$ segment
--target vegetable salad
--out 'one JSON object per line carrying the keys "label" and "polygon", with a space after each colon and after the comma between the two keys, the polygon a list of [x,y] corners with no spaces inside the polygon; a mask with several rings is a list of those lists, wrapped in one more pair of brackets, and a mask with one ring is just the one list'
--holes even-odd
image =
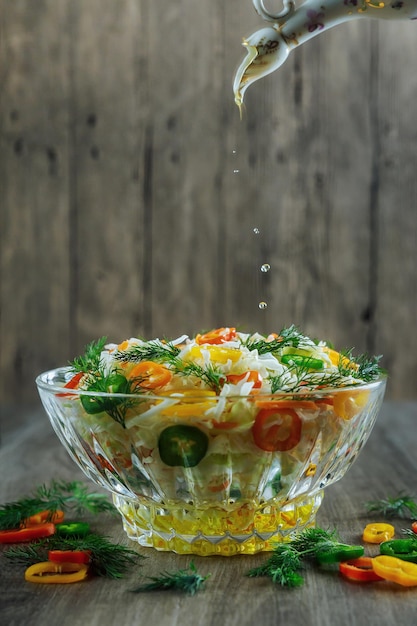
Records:
{"label": "vegetable salad", "polygon": [[[219,502],[228,503],[245,500],[267,501],[272,498],[293,496],[293,483],[301,481],[304,494],[316,482],[326,476],[344,431],[351,430],[349,423],[366,410],[372,398],[372,384],[380,375],[379,358],[355,357],[350,353],[338,353],[325,342],[312,340],[293,326],[269,335],[241,333],[234,328],[221,328],[191,337],[184,335],[172,341],[131,338],[119,344],[107,343],[104,338],[89,345],[84,355],[75,359],[65,374],[65,389],[56,395],[63,404],[81,443],[96,471],[107,477],[117,477],[120,490],[123,485],[137,495],[165,502],[180,500],[196,503]],[[360,429],[349,436],[341,452],[342,456],[355,455],[364,434]]]}

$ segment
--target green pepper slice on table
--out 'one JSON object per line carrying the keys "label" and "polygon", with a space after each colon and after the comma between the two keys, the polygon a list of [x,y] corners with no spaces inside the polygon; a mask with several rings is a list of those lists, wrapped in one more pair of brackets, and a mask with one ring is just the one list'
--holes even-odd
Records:
{"label": "green pepper slice on table", "polygon": [[405,561],[417,563],[417,539],[411,538],[407,539],[395,539],[384,542],[380,544],[380,554],[395,557]]}
{"label": "green pepper slice on table", "polygon": [[364,550],[363,546],[355,545],[350,545],[339,543],[334,543],[334,544],[324,548],[316,554],[316,559],[319,564],[325,564],[338,563],[343,561],[347,561],[360,558],[364,555]]}
{"label": "green pepper slice on table", "polygon": [[198,428],[193,426],[179,424],[170,426],[161,432],[158,443],[159,453],[162,461],[167,465],[173,467],[194,467],[203,459],[206,454],[208,447],[208,436]]}
{"label": "green pepper slice on table", "polygon": [[83,537],[91,533],[90,524],[83,522],[73,522],[71,523],[65,523],[56,525],[56,534],[66,537]]}

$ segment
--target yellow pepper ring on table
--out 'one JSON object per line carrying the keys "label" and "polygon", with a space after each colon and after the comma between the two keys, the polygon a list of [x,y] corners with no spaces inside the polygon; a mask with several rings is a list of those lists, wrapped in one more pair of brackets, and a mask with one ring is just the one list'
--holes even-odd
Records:
{"label": "yellow pepper ring on table", "polygon": [[374,544],[379,544],[388,540],[394,537],[395,531],[394,527],[390,524],[384,523],[370,523],[364,528],[363,535],[363,541]]}
{"label": "yellow pepper ring on table", "polygon": [[25,580],[29,582],[48,584],[65,584],[79,582],[85,579],[88,574],[88,566],[81,563],[71,563],[67,562],[61,563],[57,563],[49,561],[32,564],[25,572]]}
{"label": "yellow pepper ring on table", "polygon": [[405,561],[395,557],[381,555],[373,558],[372,561],[372,565],[375,572],[384,579],[397,583],[404,586],[417,586],[417,564]]}

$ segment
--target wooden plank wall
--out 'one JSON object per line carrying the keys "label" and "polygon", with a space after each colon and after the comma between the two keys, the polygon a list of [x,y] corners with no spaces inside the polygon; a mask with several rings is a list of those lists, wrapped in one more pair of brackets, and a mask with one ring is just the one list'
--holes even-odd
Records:
{"label": "wooden plank wall", "polygon": [[[337,345],[384,355],[383,365],[390,371],[389,398],[417,398],[416,267],[417,254],[416,177],[417,123],[416,23],[351,22],[329,31],[293,52],[282,69],[247,90],[245,118],[241,122],[232,97],[232,76],[243,55],[241,38],[262,25],[249,0],[48,0],[0,0],[0,402],[38,402],[33,380],[38,372],[66,363],[94,338],[105,335],[115,342],[129,336],[168,337],[224,324],[268,332],[294,322],[312,336],[328,338]],[[270,263],[270,272],[260,272],[262,263]]]}

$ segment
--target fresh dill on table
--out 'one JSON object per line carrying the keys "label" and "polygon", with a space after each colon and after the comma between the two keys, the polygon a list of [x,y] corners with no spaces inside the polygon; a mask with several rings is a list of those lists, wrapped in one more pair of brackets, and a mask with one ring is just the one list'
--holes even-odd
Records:
{"label": "fresh dill on table", "polygon": [[329,531],[319,528],[308,528],[299,534],[293,539],[288,542],[278,543],[269,557],[262,565],[250,569],[247,575],[250,577],[259,577],[264,576],[268,577],[275,583],[288,587],[296,587],[300,586],[304,583],[304,579],[300,572],[305,566],[306,562],[315,560],[324,554],[330,554],[336,551],[341,547],[350,548],[341,543],[336,530]]}
{"label": "fresh dill on table", "polygon": [[52,550],[89,551],[91,555],[90,570],[93,575],[115,579],[123,577],[130,567],[138,564],[139,560],[145,557],[137,552],[121,544],[111,542],[108,538],[98,534],[91,533],[82,537],[64,537],[56,535],[41,539],[24,546],[14,546],[3,552],[3,556],[16,563],[22,563],[29,566],[35,563],[48,560],[48,552]]}
{"label": "fresh dill on table", "polygon": [[163,572],[158,576],[148,578],[149,583],[145,583],[132,590],[134,592],[140,592],[164,590],[176,590],[193,595],[202,589],[206,580],[211,576],[209,574],[203,577],[198,572],[192,561],[187,569],[180,569],[170,572]]}
{"label": "fresh dill on table", "polygon": [[51,486],[41,485],[31,494],[16,501],[7,503],[0,506],[0,530],[7,530],[19,528],[27,518],[40,512],[46,510],[52,513],[59,510],[71,511],[78,515],[87,512],[94,514],[105,512],[116,512],[107,495],[96,493],[90,493],[82,482],[76,481],[69,482],[59,481],[52,481]]}
{"label": "fresh dill on table", "polygon": [[368,512],[374,514],[381,515],[387,518],[399,517],[400,518],[417,519],[417,502],[414,496],[405,493],[401,493],[394,497],[387,497],[383,499],[367,502],[366,507]]}

